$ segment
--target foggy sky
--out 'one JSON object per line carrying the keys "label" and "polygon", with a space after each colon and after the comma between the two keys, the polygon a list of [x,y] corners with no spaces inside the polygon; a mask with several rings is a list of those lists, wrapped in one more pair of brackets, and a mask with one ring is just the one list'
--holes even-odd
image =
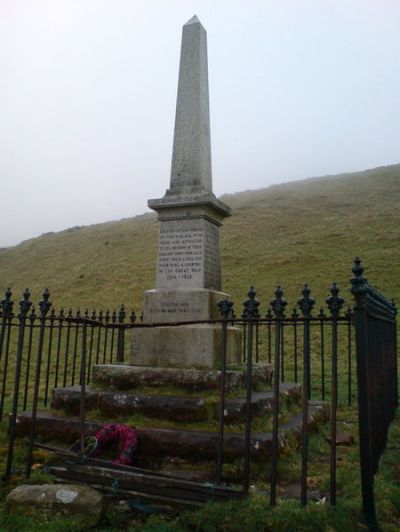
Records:
{"label": "foggy sky", "polygon": [[313,176],[357,170],[400,162],[399,148],[400,100],[400,48],[399,41],[400,3],[396,0],[198,0],[0,0],[0,248],[49,231],[128,217],[147,211],[147,198],[163,197],[169,182],[182,24],[196,14],[208,32],[208,45],[212,151],[214,192],[218,195]]}

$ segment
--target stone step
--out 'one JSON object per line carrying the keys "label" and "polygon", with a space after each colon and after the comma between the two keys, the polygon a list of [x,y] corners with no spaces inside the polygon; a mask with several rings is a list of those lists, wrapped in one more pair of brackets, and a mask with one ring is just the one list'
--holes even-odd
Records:
{"label": "stone step", "polygon": [[[186,460],[206,460],[215,459],[218,440],[218,434],[211,432],[137,427],[138,440],[137,455],[139,461],[143,458],[153,458],[156,463],[160,458],[177,456]],[[80,421],[78,417],[64,417],[41,411],[37,416],[36,433],[44,441],[58,440],[67,443],[71,443],[78,439],[80,432]],[[253,459],[265,459],[271,454],[272,434],[268,432],[253,432],[251,438],[251,454]],[[237,433],[225,433],[224,446],[224,461],[230,461],[243,456],[244,448],[244,441],[243,434]],[[297,437],[301,434],[302,414],[298,413],[290,421],[280,425],[279,440],[280,449],[285,448],[288,433]],[[328,404],[311,402],[309,412],[309,422],[310,430],[320,422],[325,421],[329,415],[329,408]],[[31,419],[31,414],[26,412],[18,415],[16,429],[18,435],[23,436],[29,434]],[[103,426],[101,422],[86,421],[85,426],[86,434],[93,434]]]}
{"label": "stone step", "polygon": [[[140,395],[118,392],[106,392],[98,390],[86,389],[86,410],[97,409],[106,417],[127,416],[139,414],[152,418],[166,419],[179,422],[211,421],[218,419],[218,398],[210,399],[199,397],[192,397],[157,395]],[[81,397],[80,386],[53,389],[51,407],[58,410],[62,410],[68,414],[79,414]],[[225,403],[224,418],[226,423],[239,423],[245,421],[246,409],[246,400],[244,396],[232,399],[227,399]],[[252,418],[261,416],[271,411],[273,403],[273,391],[252,392]],[[297,403],[301,396],[301,385],[295,384],[283,383],[280,388],[282,397],[288,402]]]}
{"label": "stone step", "polygon": [[[103,388],[109,388],[123,390],[131,390],[142,386],[157,387],[173,386],[177,388],[188,389],[192,391],[209,390],[219,390],[221,372],[217,370],[208,370],[148,367],[120,364],[94,365],[92,377],[94,385]],[[225,374],[225,381],[227,392],[244,386],[246,371],[245,366],[238,368],[227,368]],[[272,379],[272,364],[254,364],[253,369],[253,385],[264,384],[270,384]]]}

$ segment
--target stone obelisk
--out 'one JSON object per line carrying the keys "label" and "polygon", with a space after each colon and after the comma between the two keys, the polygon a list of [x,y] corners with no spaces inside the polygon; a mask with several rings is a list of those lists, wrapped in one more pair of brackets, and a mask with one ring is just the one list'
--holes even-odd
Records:
{"label": "stone obelisk", "polygon": [[[148,206],[157,212],[160,223],[160,238],[158,255],[156,289],[145,292],[143,322],[170,322],[213,319],[218,317],[217,300],[228,297],[221,289],[221,272],[219,246],[219,228],[223,219],[230,215],[230,208],[217,199],[212,191],[210,128],[206,31],[195,15],[183,27],[170,185],[163,198],[148,200]],[[220,326],[202,324],[179,327],[165,326],[157,328],[136,330],[133,339],[132,364],[159,367],[212,368],[218,366]],[[240,331],[231,327],[228,334],[228,362],[240,363]]]}

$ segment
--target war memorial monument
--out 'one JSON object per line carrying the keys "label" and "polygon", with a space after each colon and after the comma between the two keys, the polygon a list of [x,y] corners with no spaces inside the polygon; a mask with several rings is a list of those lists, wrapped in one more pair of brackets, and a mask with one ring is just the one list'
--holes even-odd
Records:
{"label": "war memorial monument", "polygon": [[[148,205],[158,213],[160,228],[156,288],[145,292],[143,318],[145,323],[199,321],[220,318],[216,302],[229,296],[221,291],[221,269],[219,243],[219,230],[224,218],[231,215],[231,209],[216,198],[212,191],[211,151],[206,30],[195,15],[183,27],[170,186],[163,198],[149,200]],[[191,324],[193,325],[136,329],[133,336],[132,364],[144,366],[211,369],[218,367],[221,327],[213,324]],[[229,326],[227,357],[228,363],[240,363],[240,329]]]}

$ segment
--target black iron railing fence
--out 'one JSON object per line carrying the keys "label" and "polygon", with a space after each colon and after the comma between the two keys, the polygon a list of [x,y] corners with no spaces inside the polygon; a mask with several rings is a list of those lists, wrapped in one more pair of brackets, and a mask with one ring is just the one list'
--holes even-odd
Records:
{"label": "black iron railing fence", "polygon": [[354,309],[354,320],[356,335],[357,369],[358,382],[359,422],[362,490],[364,514],[368,523],[375,527],[376,518],[373,487],[374,481],[374,476],[377,471],[380,457],[386,446],[388,428],[394,417],[398,402],[397,339],[396,318],[397,310],[393,301],[389,301],[368,284],[367,280],[363,275],[364,270],[359,259],[356,259],[353,270],[354,274],[351,290],[356,302]]}
{"label": "black iron railing fence", "polygon": [[351,404],[357,393],[360,416],[360,445],[364,511],[368,521],[374,522],[373,476],[376,471],[379,457],[385,446],[387,430],[397,404],[397,372],[396,307],[367,284],[359,259],[355,260],[352,283],[355,307],[346,307],[336,284],[332,285],[324,306],[317,311],[309,287],[305,285],[295,307],[288,314],[282,288],[278,287],[270,304],[263,315],[254,288],[250,289],[239,318],[235,315],[233,303],[225,300],[218,303],[222,319],[173,323],[142,323],[132,311],[128,316],[123,306],[117,311],[90,312],[55,311],[50,302],[50,294],[46,289],[36,311],[30,300],[29,290],[25,290],[22,300],[16,305],[9,289],[0,304],[0,419],[10,411],[9,446],[5,477],[11,472],[17,415],[21,410],[30,410],[32,419],[28,448],[27,471],[29,476],[35,435],[35,424],[38,408],[48,406],[51,388],[81,384],[82,393],[81,410],[82,442],[84,437],[85,405],[85,386],[91,382],[93,364],[135,362],[131,352],[131,337],[137,328],[187,325],[191,323],[215,323],[222,327],[219,421],[215,482],[220,484],[223,478],[225,425],[224,421],[227,330],[231,325],[243,329],[243,362],[246,368],[246,413],[244,427],[244,456],[243,487],[245,494],[249,489],[251,470],[252,432],[252,368],[255,363],[270,362],[274,369],[273,379],[272,446],[270,474],[270,504],[276,504],[279,439],[280,386],[282,382],[301,382],[303,391],[302,406],[301,461],[301,503],[307,505],[307,479],[309,459],[308,435],[309,399],[330,401],[330,503],[336,505],[336,413],[338,404]]}

